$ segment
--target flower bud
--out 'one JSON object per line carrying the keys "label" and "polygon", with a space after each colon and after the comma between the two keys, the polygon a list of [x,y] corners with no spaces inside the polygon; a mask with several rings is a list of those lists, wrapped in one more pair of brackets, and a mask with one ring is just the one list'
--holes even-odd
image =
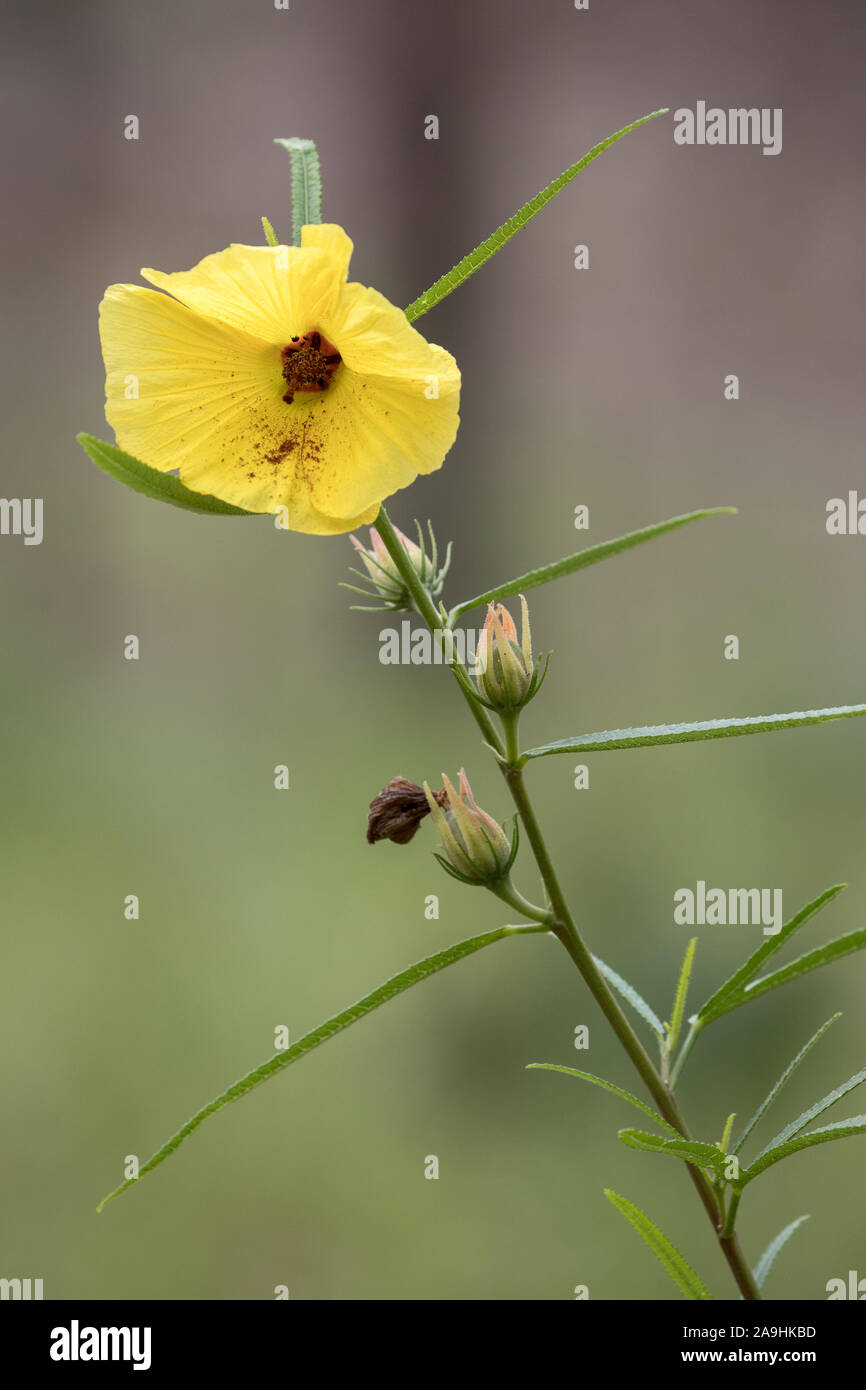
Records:
{"label": "flower bud", "polygon": [[[354,534],[350,539],[364,566],[366,574],[356,571],[352,572],[371,584],[373,589],[357,590],[366,596],[380,599],[386,608],[411,611],[414,605],[396,565],[376,528],[370,527],[370,548],[365,548]],[[438,569],[438,551],[432,527],[429,522],[430,555],[426,551],[422,529],[418,526],[418,544],[395,527],[394,531],[414,571],[432,598],[437,598],[441,592],[450,562],[450,544],[446,556],[445,564]]]}
{"label": "flower bud", "polygon": [[[403,582],[394,561],[385,546],[376,528],[370,527],[371,548],[367,551],[352,533],[350,540],[362,560],[369,575],[376,584],[386,583],[398,588],[402,588]],[[414,569],[418,572],[422,555],[420,547],[397,528],[395,532]]]}
{"label": "flower bud", "polygon": [[531,699],[537,688],[538,682],[533,662],[528,608],[524,596],[520,595],[522,610],[522,636],[518,645],[516,627],[508,610],[501,604],[490,604],[478,645],[476,656],[477,675],[476,680],[479,692],[495,709],[502,711],[519,709]]}
{"label": "flower bud", "polygon": [[445,868],[464,881],[474,884],[498,882],[507,876],[516,851],[516,841],[511,845],[501,826],[475,803],[465,772],[462,768],[459,775],[459,791],[455,789],[446,775],[441,774],[446,796],[444,807],[440,801],[442,793],[432,793],[426,781],[424,788],[430,810],[440,835],[445,858],[440,860]]}

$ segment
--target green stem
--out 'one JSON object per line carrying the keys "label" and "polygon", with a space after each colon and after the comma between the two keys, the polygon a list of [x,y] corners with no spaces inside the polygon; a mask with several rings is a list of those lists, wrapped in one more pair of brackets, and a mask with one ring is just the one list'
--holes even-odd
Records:
{"label": "green stem", "polygon": [[[661,1114],[686,1138],[691,1137],[680,1113],[675,1097],[662,1081],[641,1042],[597,968],[572,918],[526,788],[522,768],[503,768],[504,776],[523,824],[551,903],[554,931],[576,964],[592,994],[656,1103]],[[686,1165],[716,1230],[721,1222],[721,1211],[717,1196],[702,1171],[691,1165]]]}
{"label": "green stem", "polygon": [[[505,748],[485,709],[475,698],[465,671],[461,680],[454,662],[451,668],[487,744],[496,752],[502,772],[523,825],[550,902],[550,927],[573,959],[592,994],[662,1114],[684,1138],[691,1138],[671,1086],[664,1083],[594,962],[571,915],[525,785],[517,740],[517,714],[504,717]],[[741,1293],[746,1300],[760,1300],[760,1294],[734,1234],[724,1235],[725,1218],[719,1197],[701,1169],[689,1164],[685,1165],[704,1206]],[[411,564],[382,505],[375,525],[418,611],[433,632],[446,625]]]}
{"label": "green stem", "polygon": [[740,1245],[739,1238],[735,1233],[728,1237],[720,1237],[719,1243],[730,1269],[745,1301],[760,1301],[762,1296]]}
{"label": "green stem", "polygon": [[695,1021],[691,1026],[681,1048],[672,1071],[670,1081],[671,1089],[675,1088],[681,1072],[693,1046],[699,1035],[703,1025]]}
{"label": "green stem", "polygon": [[723,1239],[731,1239],[734,1235],[735,1220],[741,1197],[741,1192],[733,1191],[730,1203],[721,1235]]}
{"label": "green stem", "polygon": [[520,710],[502,712],[500,716],[503,729],[505,744],[505,755],[508,765],[512,767],[517,766],[520,760],[520,755],[518,731]]}
{"label": "green stem", "polygon": [[741,1249],[735,1229],[735,1221],[742,1193],[733,1191],[722,1231],[719,1236],[720,1246],[745,1300],[760,1300],[762,1296]]}
{"label": "green stem", "polygon": [[[597,968],[579,932],[568,907],[525,785],[522,768],[518,765],[502,769],[530,843],[550,900],[553,914],[553,929],[576,964],[593,996],[607,1019],[665,1119],[687,1139],[691,1137],[671,1087],[663,1082],[621,1008]],[[703,1172],[692,1164],[686,1164],[688,1171],[719,1240],[720,1245],[744,1299],[753,1300],[760,1299],[759,1291],[732,1228],[728,1236],[723,1229],[724,1218],[719,1198]]]}
{"label": "green stem", "polygon": [[489,890],[498,898],[535,922],[544,925],[553,930],[552,914],[545,909],[531,903],[515,887],[509,877],[496,883],[492,883],[488,885]]}
{"label": "green stem", "polygon": [[[446,622],[442,618],[412,565],[395,531],[383,503],[376,520],[375,526],[411,597],[417,612],[425,620],[432,631],[446,628]],[[455,654],[450,664],[451,668],[472,715],[486,742],[501,755],[505,751],[498,734],[484,707],[475,699],[468,676],[459,663]]]}

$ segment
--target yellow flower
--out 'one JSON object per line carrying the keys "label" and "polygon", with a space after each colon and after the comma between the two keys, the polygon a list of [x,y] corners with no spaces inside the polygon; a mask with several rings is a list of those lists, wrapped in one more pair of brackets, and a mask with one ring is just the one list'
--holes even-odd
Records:
{"label": "yellow flower", "polygon": [[161,471],[177,470],[184,485],[257,513],[286,508],[288,528],[318,534],[341,533],[374,520],[382,499],[441,465],[457,433],[460,374],[454,359],[444,349],[428,343],[381,293],[346,280],[353,243],[339,226],[323,224],[303,227],[301,248],[233,246],[205,258],[190,271],[168,274],[144,268],[142,276],[167,294],[133,285],[111,285],[100,306],[100,332],[106,369],[106,415],[122,449]]}

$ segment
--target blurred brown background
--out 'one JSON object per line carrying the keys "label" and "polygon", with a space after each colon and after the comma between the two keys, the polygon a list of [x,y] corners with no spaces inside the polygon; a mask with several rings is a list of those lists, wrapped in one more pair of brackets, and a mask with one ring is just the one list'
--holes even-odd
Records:
{"label": "blurred brown background", "polygon": [[[76,446],[79,428],[106,437],[95,308],[108,282],[135,281],[141,264],[181,270],[232,241],[261,242],[260,214],[288,232],[288,165],[273,136],[315,137],[323,160],[325,218],[345,224],[357,246],[351,274],[404,305],[590,145],[652,108],[696,105],[783,107],[783,149],[675,147],[670,115],[628,136],[419,328],[454,352],[464,372],[463,427],[443,470],[391,503],[398,523],[429,517],[456,549],[449,601],[576,548],[702,505],[741,508],[534,594],[535,643],[556,652],[546,691],[524,720],[530,744],[588,729],[862,701],[865,539],[826,535],[825,501],[862,485],[862,5],[767,0],[535,3],[294,0],[286,14],[264,0],[7,4],[2,9],[4,496],[45,498],[44,544],[2,537],[3,724],[2,1275],[44,1277],[46,1297],[266,1299],[283,1283],[295,1299],[568,1299],[579,1282],[596,1298],[671,1298],[673,1286],[600,1191],[608,1184],[648,1209],[721,1298],[733,1288],[683,1171],[624,1149],[615,1132],[634,1118],[615,1099],[524,1065],[547,1059],[638,1086],[563,952],[545,937],[502,944],[423,985],[212,1121],[165,1166],[98,1218],[94,1203],[119,1181],[126,1153],[145,1158],[195,1108],[269,1053],[277,1023],[297,1036],[410,961],[504,919],[497,904],[446,879],[426,829],[408,849],[363,842],[366,803],[393,773],[428,778],[466,763],[481,804],[505,816],[503,788],[444,673],[378,664],[379,617],[347,611],[348,542],[279,534],[270,523],[199,517],[148,501],[105,479]],[[632,978],[665,1017],[687,930],[672,924],[672,891],[686,884],[782,886],[789,912],[841,878],[851,889],[808,932],[804,948],[864,923],[863,772],[866,731],[856,722],[756,739],[593,756],[590,791],[572,790],[573,758],[543,761],[531,778],[567,886],[594,950]],[[863,1064],[862,1002],[866,964],[859,956],[723,1020],[699,1042],[681,1091],[694,1130],[714,1140],[732,1109],[743,1122],[794,1052],[836,1007],[846,1011],[767,1119],[762,1139]],[[862,1140],[801,1154],[751,1188],[741,1207],[744,1245],[754,1259],[780,1227],[806,1210],[813,1216],[771,1274],[770,1297],[822,1299],[827,1279],[866,1267]],[[704,928],[699,938],[694,1005],[758,942],[756,928]],[[272,768],[290,765],[292,791],[274,792]],[[590,506],[590,534],[573,531],[575,504]],[[141,921],[123,920],[126,894],[141,895]],[[721,659],[727,633],[740,635],[740,661]],[[123,660],[125,634],[140,636],[141,661]],[[590,1053],[572,1048],[577,1023],[591,1027]],[[740,375],[741,400],[723,400],[723,377]],[[572,269],[577,243],[590,246],[590,270]],[[440,894],[440,920],[424,920],[426,894]],[[128,113],[140,116],[140,141],[122,138]],[[422,138],[428,113],[440,116],[439,142]],[[440,1157],[439,1182],[422,1177],[428,1153]],[[855,1095],[827,1119],[863,1110]]]}

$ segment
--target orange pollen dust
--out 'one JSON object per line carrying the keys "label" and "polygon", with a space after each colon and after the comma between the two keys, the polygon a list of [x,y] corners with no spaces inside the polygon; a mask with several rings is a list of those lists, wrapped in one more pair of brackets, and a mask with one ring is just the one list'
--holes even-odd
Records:
{"label": "orange pollen dust", "polygon": [[327,389],[342,360],[337,348],[316,329],[301,336],[296,336],[281,350],[282,375],[288,386],[283,398],[286,403],[291,403],[298,392],[306,393],[321,392]]}

